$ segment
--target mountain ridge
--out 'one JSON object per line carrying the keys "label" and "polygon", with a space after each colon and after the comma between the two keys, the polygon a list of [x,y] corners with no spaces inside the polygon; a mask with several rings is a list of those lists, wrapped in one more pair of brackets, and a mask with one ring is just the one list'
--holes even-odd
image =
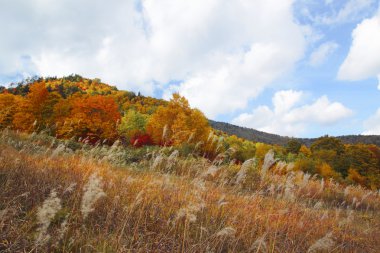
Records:
{"label": "mountain ridge", "polygon": [[[210,120],[209,121],[210,126],[215,129],[226,133],[230,135],[235,135],[241,138],[256,142],[261,142],[269,144],[286,145],[289,140],[295,139],[307,146],[311,146],[310,145],[319,138],[300,138],[284,136],[268,133],[254,129],[235,125],[229,123]],[[359,143],[368,144],[372,144],[380,146],[380,135],[345,135],[341,136],[334,136],[334,138],[340,139],[343,143],[350,144],[355,144]]]}

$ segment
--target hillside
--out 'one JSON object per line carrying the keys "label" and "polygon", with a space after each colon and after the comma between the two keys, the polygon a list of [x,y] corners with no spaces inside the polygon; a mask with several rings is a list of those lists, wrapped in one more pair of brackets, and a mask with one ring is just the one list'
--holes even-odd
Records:
{"label": "hillside", "polygon": [[[138,95],[132,92],[126,91],[120,91],[114,86],[102,83],[100,79],[90,79],[84,78],[78,75],[73,75],[61,78],[51,77],[47,78],[35,77],[16,84],[11,84],[8,89],[0,86],[0,94],[6,91],[12,94],[25,96],[29,91],[31,85],[36,82],[44,81],[49,91],[54,91],[58,93],[63,97],[67,97],[76,93],[95,95],[123,94],[123,96],[127,95],[131,100],[140,98],[144,99],[144,96]],[[235,135],[241,138],[252,141],[265,143],[275,145],[273,144],[285,146],[289,140],[296,139],[306,146],[310,146],[317,138],[292,138],[264,132],[249,128],[238,126],[228,123],[209,120],[211,127],[231,135]],[[336,138],[347,144],[356,144],[360,143],[365,144],[372,144],[380,146],[380,135],[348,135],[346,136],[336,136]],[[168,102],[162,99],[150,98],[154,100],[156,105],[164,105]],[[142,105],[144,102],[140,102]]]}
{"label": "hillside", "polygon": [[[241,138],[256,142],[261,142],[271,144],[286,145],[289,140],[294,139],[299,141],[306,146],[310,146],[318,138],[293,138],[267,133],[250,128],[242,127],[227,123],[223,122],[219,122],[211,120],[209,120],[210,124],[214,129],[219,130],[226,133],[230,135],[235,135]],[[360,144],[358,143],[367,144],[372,144],[380,146],[380,135],[349,135],[345,136],[336,136],[336,138],[347,144]]]}
{"label": "hillside", "polygon": [[210,125],[215,129],[226,133],[230,135],[235,135],[241,138],[252,141],[256,142],[260,142],[264,143],[282,145],[286,145],[287,143],[291,138],[286,137],[274,134],[272,134],[244,127],[234,125],[229,123],[213,121],[214,120],[209,120]]}
{"label": "hillside", "polygon": [[169,101],[144,96],[132,92],[119,90],[112,86],[101,82],[101,80],[84,78],[78,75],[63,77],[34,78],[9,87],[0,91],[0,130],[10,130],[28,133],[46,133],[56,138],[97,146],[102,145],[111,146],[115,143],[121,143],[124,147],[137,149],[147,147],[170,147],[178,149],[185,155],[205,158],[211,160],[218,158],[221,162],[230,160],[239,165],[253,158],[262,161],[269,150],[273,150],[276,158],[292,164],[293,171],[301,171],[326,179],[333,179],[345,185],[356,184],[373,189],[380,189],[380,159],[379,136],[347,136],[336,138],[327,136],[316,139],[301,139],[297,140],[218,122],[209,121],[200,110],[191,107],[186,98],[175,93]]}

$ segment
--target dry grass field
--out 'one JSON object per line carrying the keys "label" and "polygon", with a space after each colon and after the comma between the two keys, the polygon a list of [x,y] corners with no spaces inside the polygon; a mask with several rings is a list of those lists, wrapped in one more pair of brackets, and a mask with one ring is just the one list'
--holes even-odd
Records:
{"label": "dry grass field", "polygon": [[191,154],[183,156],[174,148],[163,147],[140,150],[129,150],[115,143],[112,147],[80,145],[69,141],[60,141],[42,134],[25,135],[3,130],[0,134],[0,252],[375,252],[380,252],[380,193],[355,186],[344,186],[330,180],[325,181],[292,169],[292,165],[276,160],[270,151],[262,162],[253,158],[240,165],[227,161],[221,153],[213,162]]}

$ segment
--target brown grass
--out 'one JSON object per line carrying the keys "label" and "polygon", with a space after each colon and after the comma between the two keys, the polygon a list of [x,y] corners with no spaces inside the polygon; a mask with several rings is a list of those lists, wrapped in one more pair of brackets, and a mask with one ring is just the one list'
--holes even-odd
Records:
{"label": "brown grass", "polygon": [[[246,177],[236,182],[237,175],[241,168],[236,164],[213,165],[217,167],[216,173],[206,173],[212,164],[200,158],[170,156],[171,152],[161,152],[162,162],[153,166],[158,154],[154,154],[136,164],[121,167],[113,165],[110,161],[101,162],[97,159],[87,157],[84,150],[51,156],[55,148],[46,148],[49,143],[24,136],[12,137],[17,143],[12,143],[3,136],[0,143],[0,252],[7,252],[292,252],[380,252],[380,197],[378,192],[371,192],[359,187],[346,188],[334,182],[324,182],[314,179],[304,180],[304,176],[298,172],[276,172],[273,168],[263,176],[257,167],[244,168]],[[53,191],[60,200],[61,207],[50,221],[47,230],[48,239],[42,243],[36,243],[40,225],[38,214]],[[82,211],[84,195],[89,183],[89,178],[94,175],[100,180],[95,188],[104,192],[91,202],[91,211],[85,216]],[[35,145],[37,150],[26,148],[27,145]]]}

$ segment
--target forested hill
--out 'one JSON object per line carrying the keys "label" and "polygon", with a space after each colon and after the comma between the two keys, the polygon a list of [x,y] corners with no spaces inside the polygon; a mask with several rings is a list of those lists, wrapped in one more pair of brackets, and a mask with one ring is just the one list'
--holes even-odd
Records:
{"label": "forested hill", "polygon": [[[35,78],[0,89],[0,134],[9,130],[26,133],[43,133],[58,139],[67,141],[74,150],[79,144],[124,146],[127,150],[149,146],[155,148],[172,146],[184,156],[204,157],[211,160],[223,153],[237,163],[244,163],[254,157],[262,162],[270,149],[280,159],[294,164],[293,170],[306,172],[312,175],[317,174],[325,178],[331,178],[351,184],[356,184],[375,189],[380,189],[380,136],[346,136],[337,138],[325,137],[314,139],[294,139],[266,133],[225,123],[209,122],[202,112],[195,108],[191,108],[186,98],[174,93],[170,101],[145,96],[128,91],[119,90],[115,87],[104,83],[99,79],[87,79],[75,74],[64,78]],[[361,144],[343,144],[348,142]]]}
{"label": "forested hill", "polygon": [[[290,139],[292,138],[264,132],[249,128],[237,126],[232,124],[210,120],[209,121],[210,125],[215,129],[226,133],[230,135],[235,135],[241,138],[256,142],[260,142],[264,143],[281,145],[283,146],[287,144]],[[380,147],[380,135],[349,135],[345,136],[339,136],[335,138],[340,139],[343,143],[352,144],[356,144],[360,143],[367,144],[374,144]],[[309,147],[317,138],[295,138],[299,141]]]}
{"label": "forested hill", "polygon": [[[126,110],[132,108],[144,114],[149,115],[153,114],[159,106],[167,105],[167,101],[150,97],[146,97],[127,91],[119,91],[116,87],[104,83],[99,79],[90,79],[84,78],[78,75],[71,75],[63,78],[49,77],[45,78],[39,77],[28,79],[16,84],[12,84],[7,88],[0,86],[0,94],[7,93],[24,97],[29,93],[32,85],[38,83],[43,83],[46,88],[50,93],[55,94],[50,100],[57,102],[57,96],[64,99],[71,97],[76,97],[86,95],[95,96],[93,95],[108,96],[114,98],[120,111],[124,114]],[[238,126],[227,123],[209,120],[211,127],[217,130],[224,132],[229,135],[234,135],[247,140],[269,144],[275,144],[285,146],[291,138],[274,134],[267,133],[253,129]],[[355,144],[359,143],[366,144],[374,144],[380,147],[380,135],[365,136],[361,135],[349,135],[336,137],[344,143],[351,144]],[[297,140],[309,147],[316,139],[314,138],[298,138]],[[13,114],[12,110],[5,110],[8,116],[6,121],[10,121],[9,117]],[[3,121],[0,114],[0,130]],[[16,109],[17,105],[11,108]]]}

